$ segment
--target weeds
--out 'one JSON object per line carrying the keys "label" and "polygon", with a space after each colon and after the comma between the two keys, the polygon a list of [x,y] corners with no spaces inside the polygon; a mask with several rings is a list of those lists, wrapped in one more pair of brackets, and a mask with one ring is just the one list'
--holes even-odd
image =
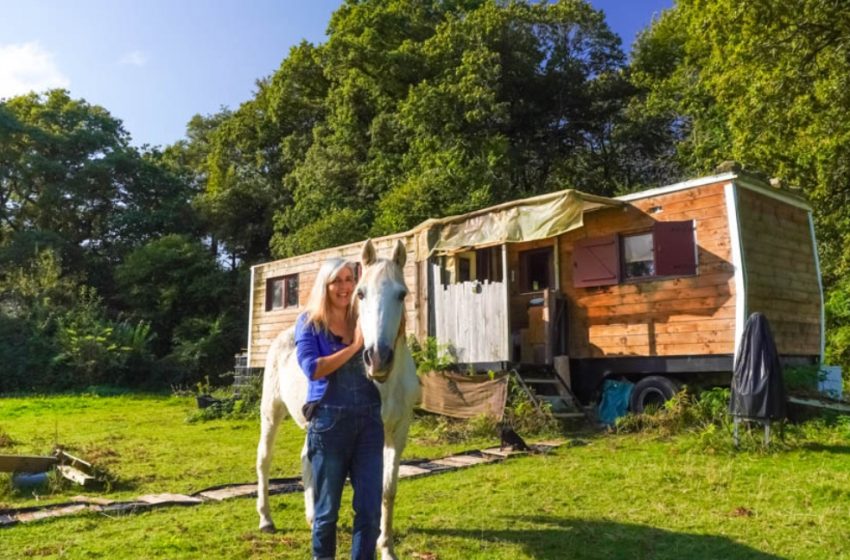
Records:
{"label": "weeds", "polygon": [[408,343],[412,356],[417,367],[417,373],[421,375],[430,371],[439,371],[454,370],[456,364],[456,360],[451,345],[443,345],[439,344],[436,338],[431,336],[427,337],[420,343],[413,335],[408,338]]}
{"label": "weeds", "polygon": [[505,412],[505,422],[512,426],[514,430],[524,436],[550,436],[560,433],[560,425],[558,420],[553,416],[550,403],[538,404],[525,392],[514,377],[509,376],[508,395]]}
{"label": "weeds", "polygon": [[822,396],[818,390],[819,383],[825,379],[826,375],[818,365],[804,365],[802,366],[788,367],[783,370],[783,377],[787,390],[791,393],[801,396],[809,396],[820,397]]}
{"label": "weeds", "polygon": [[616,431],[621,433],[650,432],[663,437],[668,437],[686,431],[710,432],[725,431],[731,426],[731,418],[727,410],[730,392],[729,388],[715,388],[703,392],[697,397],[691,394],[686,386],[682,391],[666,402],[659,409],[641,414],[629,414],[617,419],[615,426]]}
{"label": "weeds", "polygon": [[191,411],[187,418],[187,422],[192,423],[220,419],[245,419],[259,416],[259,411],[262,394],[262,376],[255,376],[250,379],[249,383],[236,389],[225,389],[214,392],[208,384],[208,377],[206,385],[198,384],[198,394],[212,395],[217,399],[209,406]]}
{"label": "weeds", "polygon": [[13,447],[16,443],[14,439],[0,426],[0,448],[4,448]]}

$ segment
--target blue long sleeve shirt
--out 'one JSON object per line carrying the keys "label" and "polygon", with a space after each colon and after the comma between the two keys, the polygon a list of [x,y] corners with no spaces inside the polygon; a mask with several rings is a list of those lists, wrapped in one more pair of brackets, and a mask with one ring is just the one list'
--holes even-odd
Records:
{"label": "blue long sleeve shirt", "polygon": [[297,319],[295,331],[296,354],[297,360],[302,370],[308,379],[308,386],[307,403],[317,402],[324,396],[328,385],[328,378],[313,379],[317,366],[318,359],[333,354],[346,347],[340,338],[329,332],[325,332],[308,323],[306,313],[302,313]]}

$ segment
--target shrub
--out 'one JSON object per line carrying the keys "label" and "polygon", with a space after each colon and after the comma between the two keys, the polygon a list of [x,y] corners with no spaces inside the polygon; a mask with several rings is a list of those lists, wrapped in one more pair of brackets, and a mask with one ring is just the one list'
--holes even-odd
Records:
{"label": "shrub", "polygon": [[439,344],[436,338],[428,335],[421,344],[415,337],[411,336],[408,339],[408,344],[417,367],[417,373],[422,374],[432,371],[443,371],[455,369],[456,364],[456,359],[451,345],[443,345]]}
{"label": "shrub", "polygon": [[704,391],[695,397],[686,387],[658,409],[640,414],[628,414],[616,420],[615,429],[622,433],[648,432],[663,436],[669,436],[689,430],[714,432],[719,429],[726,429],[730,425],[731,417],[728,412],[730,388],[720,387]]}
{"label": "shrub", "polygon": [[211,394],[218,400],[209,406],[192,411],[187,418],[187,422],[192,423],[220,419],[240,419],[258,417],[262,395],[263,376],[255,376],[250,379],[249,383],[236,389],[230,388],[213,392],[209,386],[209,377],[206,378],[206,384],[199,383],[198,394]]}

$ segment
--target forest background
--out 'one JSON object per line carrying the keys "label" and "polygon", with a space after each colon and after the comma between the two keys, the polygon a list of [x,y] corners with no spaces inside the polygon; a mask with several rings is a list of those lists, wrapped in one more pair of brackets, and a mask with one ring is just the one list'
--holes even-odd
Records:
{"label": "forest background", "polygon": [[850,13],[840,0],[679,0],[639,36],[629,58],[601,12],[581,0],[533,4],[487,0],[348,0],[332,15],[325,43],[293,46],[274,74],[258,79],[255,95],[236,109],[191,118],[184,139],[166,147],[135,147],[119,119],[62,89],[0,100],[0,383],[1,393],[64,390],[104,384],[154,389],[218,378],[232,368],[234,354],[245,345],[249,270],[253,264],[406,229],[427,218],[460,213],[520,197],[569,188],[602,195],[618,195],[710,173],[720,161],[737,160],[748,169],[800,187],[813,206],[826,299],[828,363],[850,367],[850,87]]}

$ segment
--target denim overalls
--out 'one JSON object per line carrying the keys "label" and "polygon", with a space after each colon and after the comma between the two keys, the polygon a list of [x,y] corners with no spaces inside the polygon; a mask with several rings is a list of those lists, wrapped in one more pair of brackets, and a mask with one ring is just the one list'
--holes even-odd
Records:
{"label": "denim overalls", "polygon": [[380,532],[384,435],[381,417],[381,404],[378,390],[366,376],[361,354],[359,352],[328,378],[328,386],[308,427],[308,455],[312,463],[315,505],[312,537],[313,557],[320,559],[334,559],[336,550],[336,528],[342,492],[346,477],[350,477],[354,493],[353,501],[354,517],[351,558],[355,560],[372,560],[375,556],[376,542]]}

